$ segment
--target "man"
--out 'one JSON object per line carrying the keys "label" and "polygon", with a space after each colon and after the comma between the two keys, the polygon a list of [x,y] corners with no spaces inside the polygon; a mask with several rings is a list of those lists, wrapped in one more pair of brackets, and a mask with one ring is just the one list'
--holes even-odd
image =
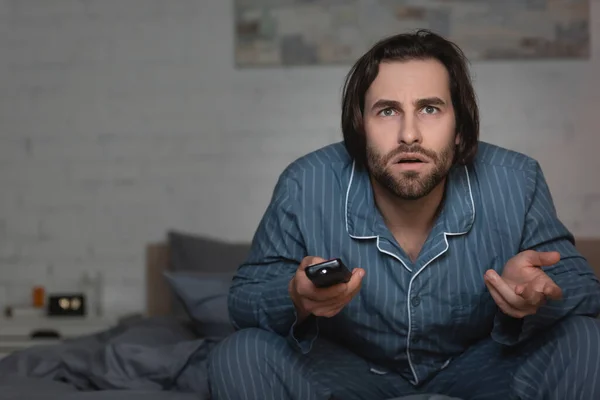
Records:
{"label": "man", "polygon": [[[548,187],[538,163],[524,155],[478,141],[478,109],[463,54],[454,44],[426,30],[411,34],[402,34],[381,41],[358,60],[348,75],[344,90],[342,121],[344,143],[331,145],[298,159],[283,172],[255,236],[250,255],[235,275],[230,294],[230,315],[239,331],[221,342],[209,358],[211,390],[215,399],[385,399],[422,393],[435,393],[467,399],[600,399],[600,323],[595,317],[600,311],[600,283],[583,257],[575,249],[572,236],[557,217]],[[351,281],[328,288],[315,288],[304,272],[305,267],[337,256],[354,269]]]}

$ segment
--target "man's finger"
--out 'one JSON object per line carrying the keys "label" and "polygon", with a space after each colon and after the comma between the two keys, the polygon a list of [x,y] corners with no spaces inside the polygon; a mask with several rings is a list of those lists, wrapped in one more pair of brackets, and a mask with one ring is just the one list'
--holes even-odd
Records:
{"label": "man's finger", "polygon": [[496,271],[492,270],[488,270],[485,275],[484,279],[492,285],[497,291],[500,296],[512,307],[520,310],[528,307],[527,303],[523,297],[517,295],[513,289],[498,275]]}
{"label": "man's finger", "polygon": [[487,280],[485,283],[493,299],[499,308],[506,314],[512,317],[517,318],[521,318],[526,315],[524,311],[518,310],[510,305],[500,294],[496,288]]}
{"label": "man's finger", "polygon": [[342,283],[328,287],[322,288],[315,287],[311,281],[309,282],[308,288],[303,288],[301,292],[299,289],[299,294],[308,299],[313,301],[320,302],[334,300],[345,295],[348,290],[348,283]]}
{"label": "man's finger", "polygon": [[328,318],[330,318],[338,314],[343,308],[343,306],[329,306],[325,307],[320,307],[316,309],[313,313],[313,315]]}
{"label": "man's finger", "polygon": [[361,282],[355,285],[350,283],[346,284],[346,290],[338,296],[325,300],[316,301],[320,307],[329,307],[344,306],[350,302],[361,289]]}
{"label": "man's finger", "polygon": [[350,280],[347,284],[347,293],[349,293],[357,291],[360,287],[362,283],[362,280],[365,274],[365,273],[364,269],[360,268],[356,268],[352,270],[352,275]]}
{"label": "man's finger", "polygon": [[554,265],[560,261],[560,253],[553,251],[545,252],[541,252],[530,250],[522,253],[526,261],[532,265],[540,267]]}
{"label": "man's finger", "polygon": [[311,301],[326,301],[337,298],[344,295],[348,291],[347,283],[342,283],[327,287],[316,287],[312,281],[306,276],[304,276],[298,280],[296,289],[299,295]]}
{"label": "man's finger", "polygon": [[560,288],[547,274],[544,273],[539,276],[533,281],[532,285],[535,291],[541,293],[546,298],[556,300],[562,299],[562,291]]}
{"label": "man's finger", "polygon": [[362,284],[362,278],[361,281],[354,289],[350,290],[349,291],[346,295],[345,303],[346,301],[346,303],[350,302],[351,299],[356,296],[356,294],[360,291]]}
{"label": "man's finger", "polygon": [[351,279],[348,283],[344,284],[345,288],[343,292],[336,296],[329,299],[325,302],[323,302],[323,306],[334,306],[339,305],[343,307],[344,306],[351,301],[354,296],[359,292],[362,285],[362,279],[365,273],[363,269],[357,268],[352,271],[352,275]]}
{"label": "man's finger", "polygon": [[543,291],[544,287],[543,283],[540,285],[533,282],[523,286],[523,290],[520,294],[521,297],[526,300],[529,305],[533,306],[538,307],[544,304],[546,299]]}
{"label": "man's finger", "polygon": [[314,308],[320,310],[336,310],[334,309],[341,310],[353,299],[349,296],[338,299],[330,300],[326,302],[314,302],[313,305]]}
{"label": "man's finger", "polygon": [[516,294],[521,296],[525,290],[526,286],[525,284],[519,284],[515,286],[515,292]]}
{"label": "man's finger", "polygon": [[562,291],[554,282],[550,277],[543,273],[532,282],[525,286],[525,289],[522,294],[524,298],[533,303],[534,302],[544,303],[548,299],[558,300],[562,298]]}
{"label": "man's finger", "polygon": [[563,295],[562,291],[558,285],[557,285],[549,278],[551,282],[547,283],[544,288],[543,292],[547,299],[558,300],[562,299]]}
{"label": "man's finger", "polygon": [[341,307],[343,304],[338,300],[317,301],[311,300],[307,300],[306,303],[306,307],[311,310],[312,310],[313,315],[317,310],[323,310],[337,308]]}
{"label": "man's finger", "polygon": [[350,282],[337,284],[326,288],[316,288],[309,280],[310,284],[309,287],[301,293],[305,298],[318,302],[333,301],[331,302],[339,301],[343,301],[342,299],[350,293],[354,292],[360,289],[362,279],[365,273],[364,269],[357,268],[352,271]]}

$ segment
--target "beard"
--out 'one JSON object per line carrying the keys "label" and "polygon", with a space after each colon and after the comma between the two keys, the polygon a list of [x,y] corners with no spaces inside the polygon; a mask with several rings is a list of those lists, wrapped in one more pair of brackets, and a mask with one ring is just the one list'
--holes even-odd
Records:
{"label": "beard", "polygon": [[[438,153],[418,146],[410,146],[402,145],[387,154],[380,154],[374,148],[367,146],[367,160],[369,172],[376,181],[386,189],[400,198],[406,200],[416,200],[427,196],[436,186],[442,182],[447,175],[451,167],[455,152],[455,144],[451,142],[448,146]],[[389,165],[390,160],[402,153],[417,153],[428,157],[433,166],[432,170],[428,172],[410,171],[395,173],[390,170]]]}

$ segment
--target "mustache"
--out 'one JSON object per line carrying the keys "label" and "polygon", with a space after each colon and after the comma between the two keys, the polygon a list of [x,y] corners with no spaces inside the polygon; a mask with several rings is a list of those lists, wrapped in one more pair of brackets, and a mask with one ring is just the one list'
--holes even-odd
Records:
{"label": "mustache", "polygon": [[385,158],[385,163],[387,163],[392,159],[404,153],[420,154],[430,159],[435,162],[437,162],[439,157],[436,152],[429,150],[423,148],[417,145],[413,146],[401,145],[394,150],[387,154]]}

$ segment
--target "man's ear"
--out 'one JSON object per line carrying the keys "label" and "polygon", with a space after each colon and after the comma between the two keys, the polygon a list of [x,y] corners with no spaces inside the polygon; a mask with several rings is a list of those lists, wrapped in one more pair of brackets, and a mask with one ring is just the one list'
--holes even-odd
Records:
{"label": "man's ear", "polygon": [[461,143],[461,134],[459,133],[457,133],[455,137],[455,144],[458,145]]}

